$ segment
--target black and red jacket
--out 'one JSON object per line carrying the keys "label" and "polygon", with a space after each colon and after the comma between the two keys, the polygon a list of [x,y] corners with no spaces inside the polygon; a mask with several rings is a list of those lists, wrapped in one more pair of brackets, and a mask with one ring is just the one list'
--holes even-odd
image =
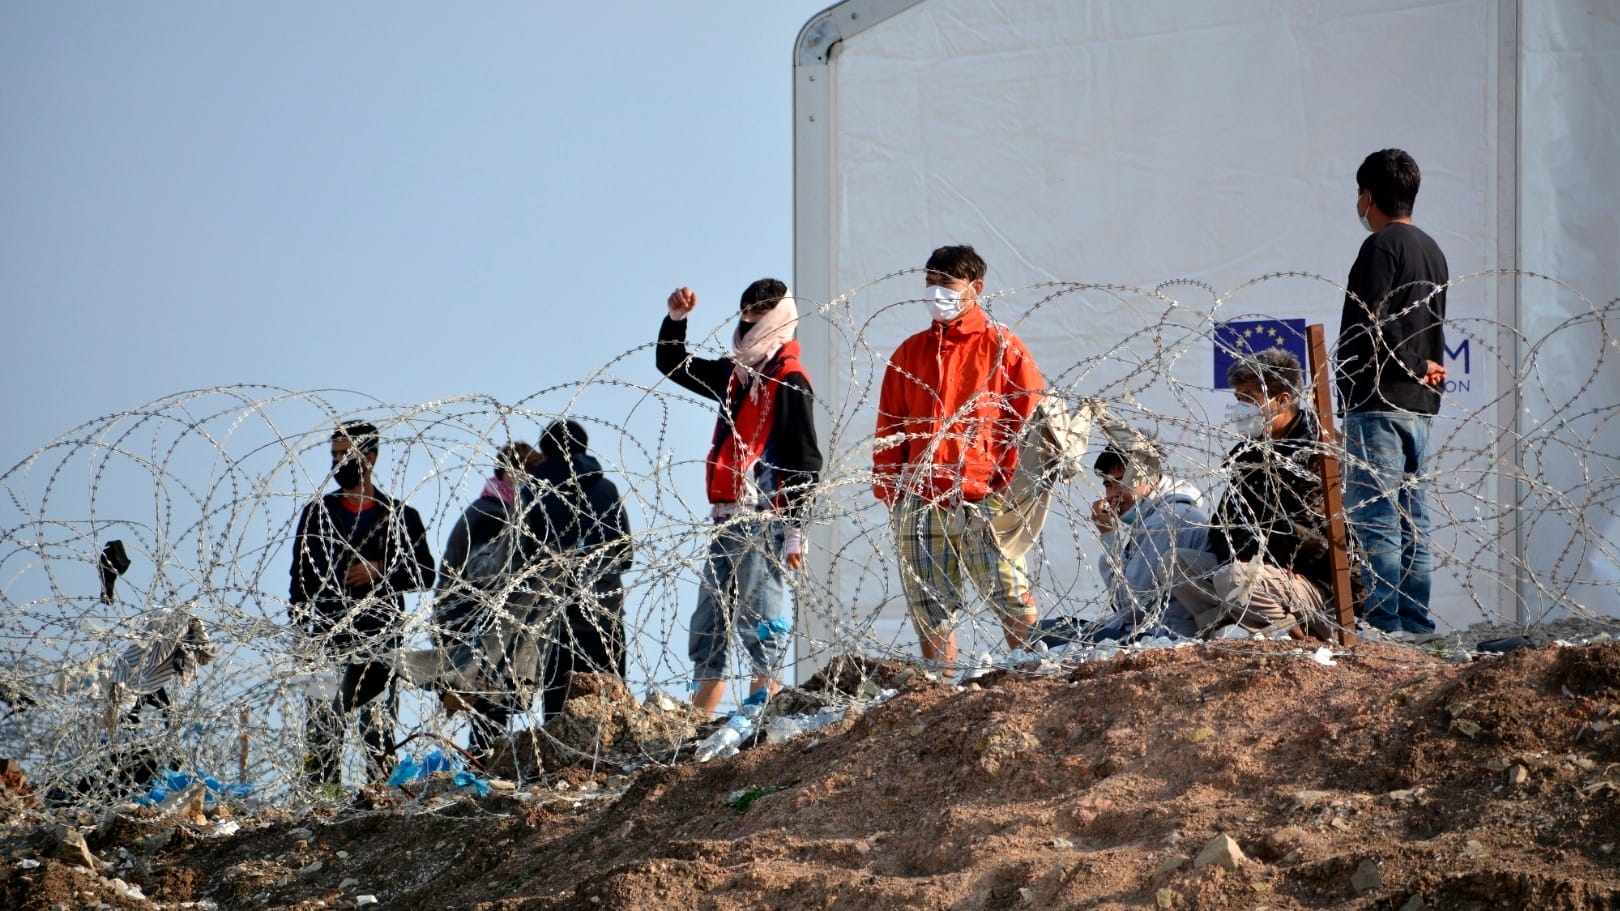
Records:
{"label": "black and red jacket", "polygon": [[823,464],[813,418],[813,395],[808,376],[798,358],[799,344],[791,340],[758,370],[756,384],[754,371],[735,369],[731,358],[702,358],[689,355],[686,345],[686,322],[664,318],[656,351],[659,372],[688,390],[718,402],[721,406],[706,467],[706,490],[710,503],[720,505],[742,502],[756,489],[795,526],[803,525],[804,501],[817,481]]}

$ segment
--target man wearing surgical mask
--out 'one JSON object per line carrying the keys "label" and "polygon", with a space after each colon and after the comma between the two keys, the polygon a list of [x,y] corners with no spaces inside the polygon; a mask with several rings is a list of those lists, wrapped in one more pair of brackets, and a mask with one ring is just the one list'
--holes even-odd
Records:
{"label": "man wearing surgical mask", "polygon": [[331,701],[311,699],[307,718],[305,771],[312,787],[334,789],[340,785],[345,718],[358,710],[368,772],[373,782],[387,779],[392,762],[393,719],[396,713],[392,658],[401,645],[405,614],[403,593],[431,588],[436,574],[423,522],[417,510],[377,490],[372,479],[380,448],[378,428],[366,422],[347,422],[331,434],[332,482],[339,488],[306,506],[299,517],[294,545],[289,611],[297,635],[310,649],[344,668],[337,695]]}
{"label": "man wearing surgical mask", "polygon": [[1017,468],[1019,435],[1040,398],[1043,380],[1028,349],[1012,330],[991,320],[980,302],[987,266],[971,246],[946,246],[933,251],[926,265],[923,303],[927,326],[903,342],[892,357],[881,386],[874,453],[874,492],[889,508],[898,547],[902,586],[924,658],[953,675],[957,653],[956,630],[966,605],[965,574],[997,613],[1009,649],[1026,646],[1038,613],[1023,559],[1009,556],[990,525],[1007,507],[1002,497]]}
{"label": "man wearing surgical mask", "polygon": [[1230,481],[1211,519],[1208,553],[1182,570],[1189,580],[1175,587],[1174,598],[1190,609],[1205,635],[1229,623],[1251,630],[1290,625],[1324,640],[1330,633],[1326,610],[1332,579],[1320,475],[1315,461],[1320,448],[1319,427],[1313,414],[1301,407],[1304,373],[1296,356],[1282,349],[1270,349],[1236,361],[1227,374],[1235,399],[1228,413],[1229,429],[1242,438],[1228,455],[1223,467]]}

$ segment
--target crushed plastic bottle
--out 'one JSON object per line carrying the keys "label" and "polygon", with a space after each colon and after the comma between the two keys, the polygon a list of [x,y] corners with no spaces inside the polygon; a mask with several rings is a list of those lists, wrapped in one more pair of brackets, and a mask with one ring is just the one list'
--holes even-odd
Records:
{"label": "crushed plastic bottle", "polygon": [[803,734],[822,729],[843,719],[847,712],[847,708],[828,706],[813,714],[802,714],[790,716],[779,716],[771,720],[766,727],[767,742],[774,744],[785,742]]}
{"label": "crushed plastic bottle", "polygon": [[719,758],[727,758],[737,753],[740,742],[754,731],[757,720],[763,712],[769,695],[768,690],[762,689],[750,695],[740,708],[730,716],[724,726],[713,732],[699,744],[695,756],[698,762],[703,763]]}

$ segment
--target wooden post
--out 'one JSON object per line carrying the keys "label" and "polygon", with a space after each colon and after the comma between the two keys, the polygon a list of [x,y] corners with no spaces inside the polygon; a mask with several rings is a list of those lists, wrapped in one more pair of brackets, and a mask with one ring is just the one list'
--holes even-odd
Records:
{"label": "wooden post", "polygon": [[1341,439],[1334,425],[1324,326],[1319,323],[1307,326],[1307,339],[1316,413],[1319,421],[1322,449],[1319,462],[1323,492],[1323,503],[1328,522],[1330,560],[1333,577],[1333,597],[1336,609],[1338,643],[1343,647],[1350,647],[1354,640],[1355,621],[1348,551],[1348,533],[1344,511],[1340,460],[1337,456]]}
{"label": "wooden post", "polygon": [[241,728],[239,736],[239,773],[238,782],[246,784],[249,780],[249,724],[250,716],[248,707],[243,706],[240,711],[240,722]]}

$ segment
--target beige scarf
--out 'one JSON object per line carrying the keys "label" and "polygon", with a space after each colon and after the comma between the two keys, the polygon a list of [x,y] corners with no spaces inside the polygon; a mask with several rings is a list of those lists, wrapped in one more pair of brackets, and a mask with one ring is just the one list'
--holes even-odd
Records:
{"label": "beige scarf", "polygon": [[757,371],[789,341],[793,339],[798,319],[796,304],[792,296],[788,293],[769,310],[762,313],[744,339],[740,329],[734,330],[733,341],[733,359],[735,364],[754,372],[749,382],[751,387],[757,382],[759,375]]}

